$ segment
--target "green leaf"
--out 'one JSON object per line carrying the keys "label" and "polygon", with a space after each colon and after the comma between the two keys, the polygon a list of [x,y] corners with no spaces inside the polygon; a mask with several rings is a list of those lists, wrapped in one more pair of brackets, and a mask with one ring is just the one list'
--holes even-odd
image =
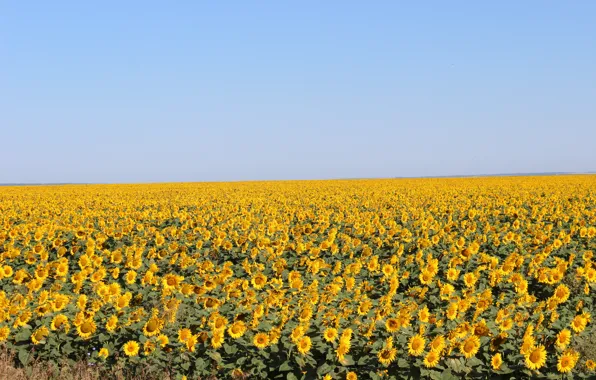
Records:
{"label": "green leaf", "polygon": [[198,358],[195,362],[195,365],[198,370],[201,370],[206,368],[207,367],[207,363],[202,358]]}
{"label": "green leaf", "polygon": [[318,368],[317,369],[317,374],[322,375],[324,375],[332,371],[333,369],[333,367],[326,363],[324,363]]}
{"label": "green leaf", "polygon": [[224,344],[224,350],[227,354],[231,355],[237,352],[237,348],[235,346],[231,346],[227,344]]}
{"label": "green leaf", "polygon": [[29,357],[30,353],[26,350],[24,349],[22,349],[18,351],[18,358],[22,365],[26,368],[27,364]]}
{"label": "green leaf", "polygon": [[450,369],[445,369],[440,375],[440,380],[458,380],[459,378],[459,377],[454,375],[451,371]]}
{"label": "green leaf", "polygon": [[398,367],[403,368],[408,368],[410,367],[409,362],[402,358],[399,358],[397,362]]}
{"label": "green leaf", "polygon": [[339,361],[345,366],[350,366],[355,364],[355,361],[354,361],[352,356],[350,355],[345,355],[343,360]]}
{"label": "green leaf", "polygon": [[513,370],[508,367],[505,363],[503,363],[500,368],[498,372],[504,374],[508,374],[513,372]]}
{"label": "green leaf", "polygon": [[27,329],[23,329],[25,330],[21,330],[18,334],[15,335],[15,342],[22,342],[27,341],[30,339],[31,335],[31,330]]}
{"label": "green leaf", "polygon": [[298,378],[291,372],[289,372],[286,377],[287,380],[298,380]]}
{"label": "green leaf", "polygon": [[478,366],[483,364],[483,362],[479,359],[475,357],[471,357],[473,358],[468,359],[466,364],[468,365],[466,366],[473,367]]}
{"label": "green leaf", "polygon": [[211,352],[207,352],[207,355],[212,359],[217,362],[221,362],[222,359],[221,354],[217,353],[219,352],[209,351]]}
{"label": "green leaf", "polygon": [[296,362],[300,367],[304,367],[306,363],[305,362],[303,358],[299,356],[295,356],[295,360]]}
{"label": "green leaf", "polygon": [[280,365],[279,370],[280,371],[291,371],[292,369],[288,362],[289,361],[286,361]]}

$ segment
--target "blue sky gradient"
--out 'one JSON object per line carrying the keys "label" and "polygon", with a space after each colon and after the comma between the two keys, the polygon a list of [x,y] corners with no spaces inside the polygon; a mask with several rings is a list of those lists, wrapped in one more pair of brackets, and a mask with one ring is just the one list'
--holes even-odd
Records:
{"label": "blue sky gradient", "polygon": [[0,1],[0,182],[144,182],[379,177],[596,170],[596,1],[415,2],[311,1],[294,2],[254,1],[203,2],[111,1],[96,2],[54,1]]}

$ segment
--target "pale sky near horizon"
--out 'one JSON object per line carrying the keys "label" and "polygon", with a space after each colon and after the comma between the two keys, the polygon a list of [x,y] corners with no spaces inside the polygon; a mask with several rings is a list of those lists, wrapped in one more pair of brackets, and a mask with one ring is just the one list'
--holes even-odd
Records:
{"label": "pale sky near horizon", "polygon": [[596,171],[596,1],[403,2],[395,1],[288,1],[168,2],[146,1],[0,1],[0,183],[97,182],[101,183],[430,176],[559,171],[575,172]]}

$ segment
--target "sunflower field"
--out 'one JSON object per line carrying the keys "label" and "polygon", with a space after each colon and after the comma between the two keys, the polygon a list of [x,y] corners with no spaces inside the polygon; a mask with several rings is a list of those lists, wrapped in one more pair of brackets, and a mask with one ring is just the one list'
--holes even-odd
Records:
{"label": "sunflower field", "polygon": [[178,378],[381,379],[415,378],[446,379],[475,378],[587,378],[596,376],[596,332],[592,320],[596,290],[596,176],[579,176],[364,180],[0,187],[0,344],[15,354],[15,365],[26,366],[33,361],[56,363],[83,361],[97,368],[124,368],[130,375],[139,370]]}

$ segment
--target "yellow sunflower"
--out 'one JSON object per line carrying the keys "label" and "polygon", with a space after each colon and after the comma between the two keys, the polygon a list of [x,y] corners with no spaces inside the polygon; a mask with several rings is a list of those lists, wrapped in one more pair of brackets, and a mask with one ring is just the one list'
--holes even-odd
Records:
{"label": "yellow sunflower", "polygon": [[159,334],[162,324],[162,323],[159,318],[153,317],[152,316],[145,324],[143,328],[143,331],[144,335],[150,337]]}
{"label": "yellow sunflower", "polygon": [[572,351],[567,351],[560,356],[557,363],[557,370],[562,373],[568,373],[572,371],[576,364],[579,357],[579,355]]}
{"label": "yellow sunflower", "polygon": [[297,348],[300,354],[304,355],[310,351],[311,347],[311,338],[307,336],[303,336],[298,340],[297,344]]}
{"label": "yellow sunflower", "polygon": [[460,348],[461,353],[467,358],[470,358],[476,355],[480,347],[480,340],[477,335],[472,335],[466,339],[461,343]]}
{"label": "yellow sunflower", "polygon": [[392,333],[396,331],[400,328],[400,324],[397,318],[388,318],[385,324],[385,326],[388,332]]}
{"label": "yellow sunflower", "polygon": [[49,331],[47,327],[43,326],[39,328],[31,335],[31,339],[34,345],[40,344],[40,343],[44,341],[47,336],[49,335]]}
{"label": "yellow sunflower", "polygon": [[429,347],[431,351],[434,351],[440,353],[445,347],[445,339],[442,335],[438,335],[430,342]]}
{"label": "yellow sunflower", "polygon": [[525,363],[526,367],[532,370],[537,370],[544,366],[546,362],[546,349],[542,344],[537,346],[533,347],[525,357]]}
{"label": "yellow sunflower", "polygon": [[567,329],[562,329],[557,335],[556,341],[555,343],[557,347],[561,349],[565,349],[569,344],[571,340],[571,331]]}
{"label": "yellow sunflower", "polygon": [[109,353],[108,349],[104,347],[100,349],[98,353],[98,357],[103,358],[101,359],[106,359],[108,357]]}
{"label": "yellow sunflower", "polygon": [[496,353],[498,354],[493,355],[491,359],[491,365],[493,369],[493,370],[498,371],[501,367],[503,363],[502,357],[500,353]]}
{"label": "yellow sunflower", "polygon": [[81,338],[86,339],[90,338],[96,330],[96,326],[95,322],[91,319],[86,319],[78,326],[77,327],[77,332],[78,334]]}
{"label": "yellow sunflower", "polygon": [[180,342],[184,343],[189,339],[192,334],[191,330],[187,328],[183,328],[178,331],[178,338]]}
{"label": "yellow sunflower", "polygon": [[138,342],[134,341],[129,341],[123,346],[124,354],[130,357],[133,356],[137,356],[139,351],[139,346]]}
{"label": "yellow sunflower", "polygon": [[432,350],[428,352],[423,361],[423,364],[428,368],[433,368],[437,366],[439,362],[440,358],[440,356],[439,351],[434,351]]}
{"label": "yellow sunflower", "polygon": [[169,338],[165,335],[164,334],[160,334],[157,338],[158,343],[159,343],[162,348],[169,344]]}
{"label": "yellow sunflower", "polygon": [[228,329],[228,334],[234,339],[236,339],[242,337],[246,331],[246,324],[242,321],[238,320],[233,323]]}
{"label": "yellow sunflower", "polygon": [[397,354],[397,350],[394,348],[390,347],[386,347],[379,351],[377,355],[379,362],[385,366],[389,366],[396,358]]}
{"label": "yellow sunflower", "polygon": [[262,349],[263,349],[268,346],[269,342],[269,338],[267,334],[263,333],[259,333],[254,336],[253,343],[257,348]]}
{"label": "yellow sunflower", "polygon": [[418,334],[411,337],[409,341],[408,346],[409,350],[408,351],[410,355],[415,356],[420,356],[423,352],[425,347],[426,341],[426,340],[422,335]]}
{"label": "yellow sunflower", "polygon": [[338,333],[337,329],[333,328],[328,328],[324,331],[323,335],[324,339],[328,342],[332,342],[335,341],[338,335]]}

